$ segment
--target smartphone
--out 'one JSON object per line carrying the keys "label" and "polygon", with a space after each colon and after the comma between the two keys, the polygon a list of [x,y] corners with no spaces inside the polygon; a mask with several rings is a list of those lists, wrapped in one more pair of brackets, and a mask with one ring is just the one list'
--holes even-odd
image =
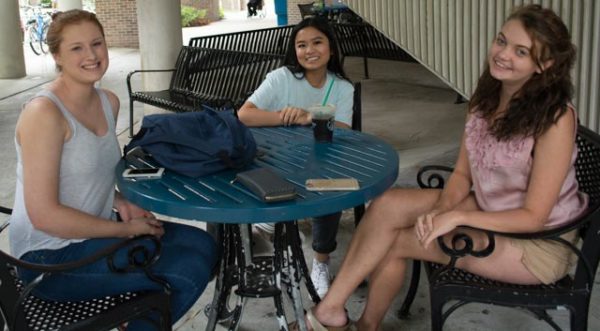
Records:
{"label": "smartphone", "polygon": [[131,164],[136,164],[136,162],[140,162],[140,160],[143,160],[146,155],[146,154],[140,146],[136,146],[128,152],[125,156],[126,161],[130,163]]}
{"label": "smartphone", "polygon": [[307,179],[305,183],[306,189],[310,191],[336,191],[355,190],[359,190],[359,185],[358,181],[354,178],[337,178],[335,179]]}
{"label": "smartphone", "polygon": [[131,168],[124,170],[123,175],[124,178],[147,179],[157,179],[161,178],[165,168],[143,168],[131,169]]}

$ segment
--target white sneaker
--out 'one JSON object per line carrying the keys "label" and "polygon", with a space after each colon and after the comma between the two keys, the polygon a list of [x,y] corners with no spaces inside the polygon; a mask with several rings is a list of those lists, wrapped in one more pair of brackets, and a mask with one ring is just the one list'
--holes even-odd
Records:
{"label": "white sneaker", "polygon": [[324,263],[320,262],[313,258],[313,262],[311,274],[311,280],[316,290],[316,291],[320,298],[323,298],[328,291],[330,286],[330,280],[329,263],[327,262]]}

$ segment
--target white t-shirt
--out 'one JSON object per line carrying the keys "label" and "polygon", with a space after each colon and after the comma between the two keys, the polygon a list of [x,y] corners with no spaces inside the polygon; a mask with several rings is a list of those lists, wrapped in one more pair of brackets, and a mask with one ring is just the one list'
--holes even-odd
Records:
{"label": "white t-shirt", "polygon": [[336,111],[335,120],[351,126],[352,122],[353,93],[354,89],[353,85],[347,81],[336,76],[330,72],[327,73],[327,79],[322,88],[313,88],[305,78],[299,79],[286,67],[281,67],[267,74],[266,78],[248,100],[260,109],[271,111],[278,111],[287,106],[297,107],[304,109],[314,105],[320,105],[324,99],[332,78],[334,81],[327,103],[336,107]]}

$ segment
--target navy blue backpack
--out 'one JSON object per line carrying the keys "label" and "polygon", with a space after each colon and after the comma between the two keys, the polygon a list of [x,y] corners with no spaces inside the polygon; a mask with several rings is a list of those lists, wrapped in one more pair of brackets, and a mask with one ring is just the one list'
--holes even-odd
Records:
{"label": "navy blue backpack", "polygon": [[192,177],[200,177],[229,168],[240,168],[250,163],[256,154],[256,144],[250,130],[238,120],[233,111],[216,111],[205,106],[203,111],[184,113],[172,113],[148,115],[143,118],[141,129],[124,148],[125,155],[133,148],[139,146],[164,168]]}

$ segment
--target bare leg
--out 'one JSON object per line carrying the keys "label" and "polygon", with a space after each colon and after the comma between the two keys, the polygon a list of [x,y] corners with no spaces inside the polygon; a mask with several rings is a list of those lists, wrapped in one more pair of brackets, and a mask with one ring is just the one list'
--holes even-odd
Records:
{"label": "bare leg", "polygon": [[[423,248],[417,240],[413,228],[401,230],[394,244],[388,253],[371,275],[369,281],[370,286],[365,309],[357,323],[360,331],[373,331],[377,330],[386,312],[402,286],[408,259],[416,259],[445,264],[449,262],[449,257],[442,252],[437,244],[432,245],[427,249]],[[491,256],[484,258],[466,257],[458,260],[457,267],[461,268],[488,278],[506,282],[521,284],[537,284],[541,282],[531,274],[521,262],[522,252],[519,248],[511,244],[509,239],[502,237],[496,237],[496,248]],[[487,238],[479,231],[469,231],[476,247],[481,247],[486,244]],[[478,209],[473,197],[468,197],[456,209],[465,210],[474,210]],[[448,237],[452,236],[452,232]]]}
{"label": "bare leg", "polygon": [[361,317],[357,322],[357,325],[360,330],[377,330],[388,308],[395,297],[402,287],[406,268],[407,260],[397,258],[393,252],[389,252],[373,272],[369,278],[369,289],[367,297],[367,303]]}
{"label": "bare leg", "polygon": [[[421,245],[415,235],[414,225],[400,231],[393,245],[386,256],[378,265],[369,278],[369,291],[366,306],[361,317],[358,321],[358,326],[361,331],[377,330],[386,312],[399,291],[402,287],[405,274],[407,259],[416,259],[430,261],[434,261],[438,263],[448,263],[449,257],[442,252],[437,245],[430,245],[427,250]],[[456,208],[462,210],[477,210],[478,208],[473,198],[468,197]]]}
{"label": "bare leg", "polygon": [[321,303],[315,307],[314,313],[322,324],[330,326],[341,326],[347,323],[344,307],[346,301],[356,288],[378,265],[386,256],[402,230],[412,227],[418,216],[430,210],[438,198],[440,191],[436,190],[401,189],[393,189],[388,191],[374,201],[369,207],[350,243],[349,248],[338,273],[329,291]]}
{"label": "bare leg", "polygon": [[[413,226],[418,216],[429,211],[437,200],[440,190],[416,190],[394,189],[387,192],[371,204],[352,239],[346,256],[335,280],[325,298],[314,309],[314,314],[323,325],[332,326],[342,326],[348,322],[344,309],[345,302],[364,278],[371,275],[367,305],[359,323],[361,330],[376,330],[389,305],[401,287],[404,276],[406,259],[416,259],[441,263],[446,263],[448,258],[437,245],[431,245],[425,250],[415,236]],[[490,257],[483,259],[468,257],[459,260],[457,266],[475,273],[498,280],[517,283],[532,284],[540,282],[520,263],[522,251],[510,244],[509,239],[497,238],[495,251]],[[474,210],[479,208],[471,195],[456,208],[463,210]],[[480,235],[474,244],[480,247],[485,239]],[[511,270],[505,273],[498,273],[499,265],[504,270]]]}

